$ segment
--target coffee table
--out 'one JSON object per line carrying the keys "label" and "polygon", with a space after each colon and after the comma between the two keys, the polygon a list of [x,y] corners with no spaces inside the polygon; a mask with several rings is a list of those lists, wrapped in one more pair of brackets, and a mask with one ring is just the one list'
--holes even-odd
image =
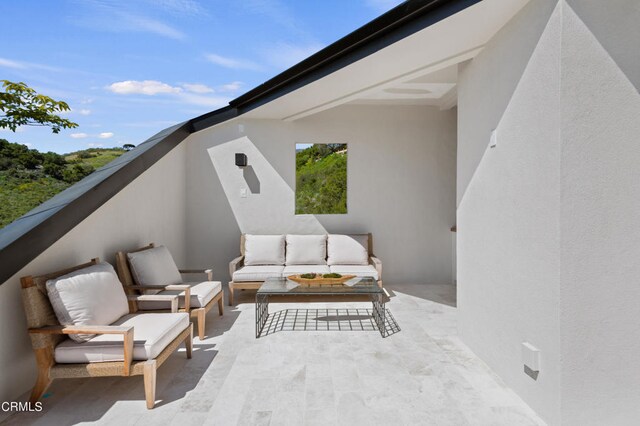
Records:
{"label": "coffee table", "polygon": [[256,338],[260,337],[269,317],[268,305],[270,296],[359,296],[368,295],[373,303],[372,317],[383,338],[390,334],[386,327],[386,317],[385,302],[387,297],[385,292],[372,277],[356,277],[342,285],[320,286],[304,286],[285,278],[271,278],[266,280],[258,290],[256,294]]}

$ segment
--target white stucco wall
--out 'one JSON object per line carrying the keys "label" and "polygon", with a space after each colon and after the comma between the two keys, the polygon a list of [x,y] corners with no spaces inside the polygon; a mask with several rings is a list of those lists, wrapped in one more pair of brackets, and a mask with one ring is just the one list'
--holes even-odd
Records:
{"label": "white stucco wall", "polygon": [[[209,264],[226,276],[229,261],[239,253],[239,233],[270,233],[373,232],[375,253],[384,261],[383,277],[388,282],[452,283],[452,256],[450,228],[455,223],[455,166],[456,112],[427,107],[396,106],[343,106],[294,122],[240,119],[193,134],[187,140],[188,158],[187,199],[189,207],[187,217],[188,259],[196,265]],[[294,211],[295,167],[295,143],[348,143],[348,215],[295,216]],[[243,171],[234,165],[234,152],[246,152],[252,171]],[[249,188],[248,198],[240,198],[240,188]],[[259,193],[250,193],[257,179],[260,183]]]}
{"label": "white stucco wall", "polygon": [[[560,205],[560,149],[559,80],[561,15],[557,9],[550,18],[553,6],[551,1],[531,3],[490,42],[479,56],[466,65],[460,73],[458,162],[459,172],[467,177],[468,183],[461,191],[458,209],[458,305],[460,334],[465,343],[505,380],[541,416],[552,423],[559,422],[560,402],[559,265],[560,251],[559,219]],[[543,358],[542,369],[536,380],[525,374],[521,356],[521,343],[526,341],[540,348]],[[490,132],[497,128],[497,147],[489,148]],[[503,84],[512,87],[514,79],[517,84],[505,103]],[[529,56],[523,66],[521,50],[529,51]],[[504,94],[495,98],[494,91]]]}
{"label": "white stucco wall", "polygon": [[[459,87],[458,200],[458,301],[461,338],[550,424],[583,425],[636,425],[640,415],[636,397],[640,391],[640,365],[636,360],[640,347],[640,291],[636,284],[640,271],[640,226],[639,180],[640,99],[637,76],[640,9],[638,1],[533,1],[487,45],[481,54],[461,69]],[[523,372],[520,344],[526,340],[541,349],[541,369],[536,381]],[[488,150],[489,133],[497,127],[498,147]],[[506,103],[502,95],[516,80],[516,86]],[[526,64],[522,66],[523,51],[527,51]]]}
{"label": "white stucco wall", "polygon": [[152,241],[166,245],[171,251],[179,265],[185,262],[185,165],[186,148],[184,144],[175,148],[44,252],[0,286],[0,388],[0,401],[12,401],[31,389],[35,381],[35,361],[28,335],[20,291],[19,277],[42,274],[89,261],[95,256],[114,264],[115,251],[139,247]]}
{"label": "white stucco wall", "polygon": [[561,312],[562,372],[562,416],[564,425],[636,425],[640,423],[640,360],[640,287],[638,283],[640,272],[640,97],[638,92],[640,61],[640,3],[636,0],[616,0],[607,2],[569,1],[563,12],[562,67],[562,205],[561,218],[562,240]]}

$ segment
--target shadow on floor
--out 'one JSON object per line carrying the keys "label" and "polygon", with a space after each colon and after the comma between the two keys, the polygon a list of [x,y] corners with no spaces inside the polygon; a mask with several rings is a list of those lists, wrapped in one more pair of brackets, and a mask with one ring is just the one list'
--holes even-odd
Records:
{"label": "shadow on floor", "polygon": [[[154,410],[145,411],[145,398],[143,376],[121,377],[102,377],[54,380],[45,395],[41,400],[43,408],[41,412],[31,412],[15,413],[0,423],[4,425],[23,425],[44,422],[49,414],[58,419],[68,419],[65,424],[73,424],[103,420],[111,422],[108,412],[116,405],[133,400],[142,413],[152,413],[169,403],[181,400],[198,386],[204,374],[215,361],[218,351],[215,344],[207,343],[207,339],[221,335],[232,328],[241,312],[233,309],[225,309],[223,316],[219,316],[216,308],[207,314],[206,338],[202,342],[195,336],[192,358],[186,359],[186,350],[182,347],[172,354],[157,371],[156,402]],[[18,400],[23,401],[28,400],[29,392]]]}
{"label": "shadow on floor", "polygon": [[[260,335],[262,337],[278,332],[289,331],[371,331],[380,332],[375,320],[371,309],[358,308],[338,309],[323,308],[319,309],[287,309],[270,313],[265,325]],[[400,328],[389,310],[386,310],[384,337],[400,332]]]}
{"label": "shadow on floor", "polygon": [[405,294],[422,299],[445,305],[452,307],[457,307],[457,289],[456,285],[448,284],[385,284],[384,287],[387,291],[392,299],[396,296],[395,291],[399,293]]}

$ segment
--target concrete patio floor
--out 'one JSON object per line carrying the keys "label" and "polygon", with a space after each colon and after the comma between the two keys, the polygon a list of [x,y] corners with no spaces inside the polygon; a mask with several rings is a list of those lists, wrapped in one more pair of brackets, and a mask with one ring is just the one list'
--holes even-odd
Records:
{"label": "concrete patio floor", "polygon": [[[256,339],[254,335],[254,292],[240,292],[237,307],[227,307],[223,318],[213,309],[208,316],[208,338],[201,342],[195,339],[193,359],[187,361],[183,350],[173,355],[158,371],[156,408],[150,411],[145,408],[142,377],[63,380],[54,382],[43,402],[43,412],[16,414],[6,420],[7,425],[59,425],[91,423],[121,425],[281,425],[369,424],[392,425],[409,424],[432,425],[537,425],[544,424],[526,404],[502,383],[500,379],[458,339],[456,329],[455,287],[443,285],[399,285],[387,287],[393,298],[387,305],[402,330],[384,340],[377,331],[281,331]],[[311,307],[370,308],[370,302],[271,303],[270,311]]]}

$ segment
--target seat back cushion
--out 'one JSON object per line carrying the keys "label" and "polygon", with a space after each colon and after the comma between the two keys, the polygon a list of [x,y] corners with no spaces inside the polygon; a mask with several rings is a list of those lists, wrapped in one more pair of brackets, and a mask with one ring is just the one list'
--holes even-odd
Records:
{"label": "seat back cushion", "polygon": [[[92,266],[78,270],[46,282],[47,292],[52,306],[60,324],[65,326],[82,325],[110,325],[129,312],[127,297],[114,269],[110,264],[103,262]],[[68,336],[79,344],[89,340],[95,335],[79,334]]]}
{"label": "seat back cushion", "polygon": [[369,236],[367,234],[359,235],[347,235],[329,234],[327,246],[328,256],[327,261],[328,265],[368,265],[368,240]]}
{"label": "seat back cushion", "polygon": [[321,265],[326,264],[326,247],[327,235],[286,235],[286,265]]}
{"label": "seat back cushion", "polygon": [[137,252],[128,253],[127,256],[133,277],[137,284],[142,286],[149,285],[166,285],[182,283],[182,278],[176,265],[168,249],[164,246],[157,247]]}
{"label": "seat back cushion", "polygon": [[244,265],[284,265],[285,261],[285,235],[253,235],[245,234],[244,257]]}

